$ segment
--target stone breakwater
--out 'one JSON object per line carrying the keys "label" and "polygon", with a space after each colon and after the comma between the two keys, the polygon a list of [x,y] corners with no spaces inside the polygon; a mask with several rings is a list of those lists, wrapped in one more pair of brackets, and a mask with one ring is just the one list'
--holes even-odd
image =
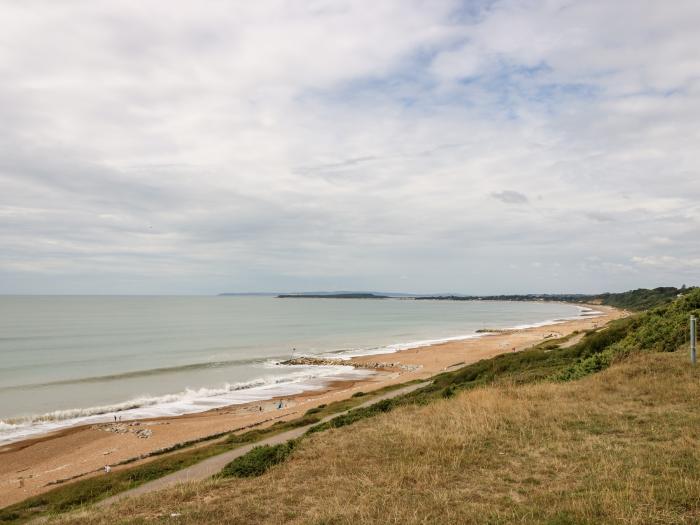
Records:
{"label": "stone breakwater", "polygon": [[331,358],[299,357],[280,362],[280,364],[285,365],[318,366],[327,366],[348,365],[356,368],[382,370],[391,369],[398,369],[406,371],[414,371],[423,367],[420,365],[408,365],[392,362],[363,362],[361,363]]}

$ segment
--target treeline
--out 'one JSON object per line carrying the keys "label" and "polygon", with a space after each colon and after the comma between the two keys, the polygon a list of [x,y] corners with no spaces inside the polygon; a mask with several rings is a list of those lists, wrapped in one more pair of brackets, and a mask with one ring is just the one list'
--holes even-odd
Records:
{"label": "treeline", "polygon": [[578,303],[590,303],[601,304],[629,310],[639,311],[654,308],[671,302],[678,297],[689,292],[696,288],[689,288],[684,285],[680,288],[672,287],[660,287],[652,289],[638,289],[620,293],[607,293],[594,295],[580,294],[526,294],[477,296],[443,295],[416,297],[415,300],[438,300],[471,301],[479,300],[488,301],[556,301]]}
{"label": "treeline", "polygon": [[688,288],[684,285],[680,288],[670,287],[660,287],[652,289],[638,289],[620,293],[607,293],[595,296],[602,304],[632,310],[644,310],[657,307],[671,302],[676,298],[694,289]]}
{"label": "treeline", "polygon": [[448,295],[422,296],[415,297],[416,300],[443,300],[466,301],[484,300],[485,301],[553,301],[576,302],[584,302],[594,296],[582,294],[513,294],[509,295],[488,295],[480,296]]}

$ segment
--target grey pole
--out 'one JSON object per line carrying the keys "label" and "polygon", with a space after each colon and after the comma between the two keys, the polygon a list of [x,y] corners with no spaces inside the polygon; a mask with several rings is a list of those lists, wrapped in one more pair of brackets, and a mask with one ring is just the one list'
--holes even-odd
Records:
{"label": "grey pole", "polygon": [[697,320],[694,316],[690,316],[690,359],[692,364],[695,365],[696,363],[696,347],[697,341],[696,343],[697,335]]}

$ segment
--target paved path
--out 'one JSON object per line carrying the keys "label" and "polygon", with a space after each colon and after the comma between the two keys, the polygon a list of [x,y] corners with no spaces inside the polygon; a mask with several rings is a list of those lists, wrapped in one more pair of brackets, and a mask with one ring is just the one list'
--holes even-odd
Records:
{"label": "paved path", "polygon": [[[252,450],[255,446],[280,444],[301,436],[311,427],[330,420],[342,414],[349,412],[349,410],[327,416],[316,423],[287,431],[257,442],[239,447],[227,452],[211,457],[191,466],[139,486],[135,488],[115,495],[96,503],[98,507],[106,506],[126,498],[137,496],[166,488],[176,484],[185,482],[203,480],[218,474],[228,463]],[[369,406],[382,400],[396,397],[429,385],[429,381],[394,390],[371,399],[355,408],[359,408]]]}

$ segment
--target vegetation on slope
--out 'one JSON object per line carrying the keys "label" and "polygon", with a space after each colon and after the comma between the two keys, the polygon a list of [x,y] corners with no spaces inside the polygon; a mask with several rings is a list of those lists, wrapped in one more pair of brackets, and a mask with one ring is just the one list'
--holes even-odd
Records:
{"label": "vegetation on slope", "polygon": [[[0,523],[23,523],[41,516],[64,513],[98,501],[177,471],[199,462],[207,458],[246,444],[253,443],[282,432],[317,422],[328,415],[344,411],[365,401],[363,398],[350,398],[314,408],[301,417],[288,421],[280,421],[269,427],[251,430],[243,433],[231,433],[222,440],[206,444],[207,439],[194,441],[186,446],[177,446],[173,447],[156,459],[135,466],[115,470],[108,476],[94,476],[60,485],[51,490],[0,510]],[[394,385],[366,394],[367,397],[378,396],[401,385]],[[199,445],[196,449],[190,445]]]}
{"label": "vegetation on slope", "polygon": [[248,477],[259,476],[263,474],[273,466],[283,462],[292,452],[296,446],[298,442],[297,440],[290,440],[285,443],[274,445],[267,445],[255,447],[248,453],[236,459],[227,465],[220,474],[224,477]]}
{"label": "vegetation on slope", "polygon": [[578,294],[530,294],[508,295],[474,296],[453,295],[431,296],[416,297],[417,300],[436,300],[469,301],[479,300],[492,301],[559,301],[577,303],[598,303],[632,311],[641,311],[657,307],[671,302],[679,296],[689,292],[694,288],[686,288],[684,284],[681,288],[669,287],[661,287],[653,289],[640,289],[619,293],[605,293],[596,295]]}
{"label": "vegetation on slope", "polygon": [[[617,320],[608,324],[604,329],[587,333],[584,338],[575,345],[559,348],[568,338],[546,341],[532,348],[516,353],[507,353],[466,366],[458,370],[437,375],[431,385],[420,390],[367,407],[353,410],[311,429],[310,433],[348,425],[362,419],[406,405],[425,404],[444,397],[451,397],[457,391],[495,383],[524,384],[547,380],[568,380],[580,378],[588,374],[602,370],[611,364],[615,357],[629,351],[633,348],[655,350],[660,342],[668,348],[685,334],[679,321],[693,298],[700,302],[700,289],[675,307],[681,314],[674,315],[667,324],[660,313],[656,311]],[[649,324],[656,324],[660,317],[664,326],[663,337],[653,342],[634,333]]]}
{"label": "vegetation on slope", "polygon": [[142,523],[165,520],[174,512],[180,524],[225,523],[255,524],[262,523],[360,524],[377,523],[539,523],[562,524],[605,523],[697,523],[700,518],[700,411],[696,401],[700,395],[700,376],[680,353],[638,354],[604,371],[575,382],[541,382],[525,385],[503,384],[463,391],[451,399],[404,407],[343,429],[314,434],[300,443],[288,462],[274,467],[261,477],[192,484],[124,503],[105,511],[90,511],[66,517],[64,523]]}
{"label": "vegetation on slope", "polygon": [[[662,305],[639,315],[627,319],[624,337],[613,343],[599,348],[597,352],[588,352],[575,364],[561,374],[560,379],[576,379],[593,372],[604,369],[614,361],[635,352],[645,351],[650,352],[672,352],[688,343],[689,339],[688,330],[688,320],[690,315],[700,315],[700,289],[695,289],[686,293],[672,302],[664,301],[658,295],[656,300],[661,301]],[[612,329],[619,329],[619,324],[617,328],[613,324]]]}
{"label": "vegetation on slope", "polygon": [[680,288],[670,287],[660,287],[653,289],[638,289],[620,293],[606,293],[595,297],[600,300],[602,304],[624,309],[638,311],[654,308],[671,302],[679,296],[692,291],[684,286]]}

